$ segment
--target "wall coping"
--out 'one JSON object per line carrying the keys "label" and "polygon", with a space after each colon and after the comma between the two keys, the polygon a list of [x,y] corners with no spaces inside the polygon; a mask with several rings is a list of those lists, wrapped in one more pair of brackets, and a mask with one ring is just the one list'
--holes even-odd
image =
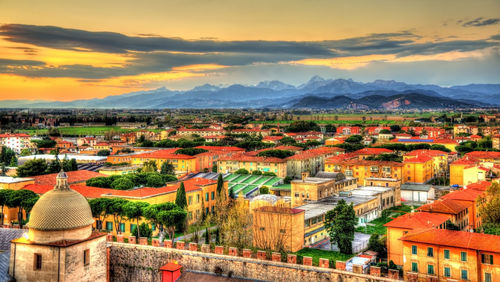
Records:
{"label": "wall coping", "polygon": [[310,266],[299,264],[295,264],[284,262],[277,262],[270,260],[264,260],[252,258],[248,258],[237,256],[222,255],[213,253],[212,252],[208,253],[197,251],[182,250],[173,248],[165,248],[146,245],[141,245],[113,242],[107,242],[108,246],[122,248],[149,250],[153,251],[168,252],[179,253],[196,257],[211,258],[217,258],[222,260],[255,263],[253,264],[270,265],[279,267],[295,269],[318,272],[319,273],[336,273],[366,279],[370,279],[374,281],[393,281],[395,280],[383,277],[378,277],[365,274],[359,274],[347,271],[339,270],[331,268],[327,268],[314,266]]}

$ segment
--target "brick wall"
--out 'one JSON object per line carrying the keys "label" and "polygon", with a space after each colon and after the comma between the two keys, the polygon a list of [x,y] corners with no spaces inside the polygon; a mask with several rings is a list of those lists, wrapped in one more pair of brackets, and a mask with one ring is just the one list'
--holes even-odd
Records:
{"label": "brick wall", "polygon": [[387,281],[391,280],[383,278],[331,269],[266,260],[208,253],[197,251],[181,250],[170,248],[127,244],[125,243],[108,242],[110,246],[110,275],[111,281],[160,281],[159,268],[170,261],[177,261],[184,269],[212,273],[219,273],[226,276],[239,277],[250,279],[271,281]]}

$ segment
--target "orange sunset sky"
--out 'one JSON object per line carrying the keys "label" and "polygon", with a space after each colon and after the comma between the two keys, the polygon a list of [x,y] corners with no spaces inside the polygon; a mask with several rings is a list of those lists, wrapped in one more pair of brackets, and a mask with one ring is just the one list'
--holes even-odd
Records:
{"label": "orange sunset sky", "polygon": [[500,0],[467,1],[457,0],[374,1],[291,0],[285,1],[263,0],[244,1],[240,0],[116,1],[58,1],[0,0],[0,100],[28,99],[33,100],[70,100],[96,98],[166,86],[170,89],[187,89],[206,83],[227,85],[232,83],[253,84],[263,80],[278,80],[297,85],[316,75],[331,78],[351,78],[358,81],[372,81],[376,79],[391,79],[412,83],[431,83],[445,86],[475,83],[500,83]]}

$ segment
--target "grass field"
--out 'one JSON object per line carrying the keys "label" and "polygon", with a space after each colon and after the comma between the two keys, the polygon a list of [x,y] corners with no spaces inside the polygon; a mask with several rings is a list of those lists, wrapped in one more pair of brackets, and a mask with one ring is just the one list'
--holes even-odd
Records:
{"label": "grass field", "polygon": [[387,216],[383,216],[369,222],[366,227],[357,227],[356,232],[368,234],[375,234],[382,235],[386,234],[387,228],[383,225],[391,221],[395,218],[407,213],[411,211],[412,207],[405,205],[397,206],[386,210]]}
{"label": "grass field", "polygon": [[339,252],[333,251],[320,250],[318,249],[305,248],[295,253],[298,256],[308,256],[312,257],[313,261],[313,265],[318,266],[319,264],[319,259],[322,258],[329,259],[330,261],[330,265],[335,265],[335,261],[339,260],[341,261],[345,261],[349,259],[355,255],[349,254],[344,254]]}
{"label": "grass field", "polygon": [[[407,123],[402,121],[386,120],[368,120],[364,121],[360,120],[312,120],[317,123],[322,124],[346,124],[350,125],[355,124],[368,124],[366,125],[373,124],[402,124]],[[279,120],[275,121],[254,121],[251,123],[260,124],[288,124],[293,122],[295,121],[283,120]]]}
{"label": "grass field", "polygon": [[[68,136],[75,136],[98,135],[103,135],[107,132],[112,130],[120,133],[131,132],[135,130],[129,129],[123,129],[119,127],[115,126],[97,126],[95,127],[64,127],[58,128],[60,132],[63,136],[67,135]],[[29,129],[25,130],[17,130],[16,133],[25,133],[31,135],[45,135],[48,133],[48,129]]]}

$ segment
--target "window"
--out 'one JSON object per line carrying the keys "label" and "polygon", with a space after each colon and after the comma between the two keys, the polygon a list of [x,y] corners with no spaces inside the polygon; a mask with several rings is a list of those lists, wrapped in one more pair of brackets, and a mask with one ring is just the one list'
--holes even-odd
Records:
{"label": "window", "polygon": [[444,276],[447,277],[451,277],[451,272],[450,267],[444,267]]}
{"label": "window", "polygon": [[433,248],[432,247],[428,247],[427,250],[427,256],[429,257],[433,257]]}
{"label": "window", "polygon": [[468,271],[466,270],[461,270],[461,279],[464,280],[468,280]]}
{"label": "window", "polygon": [[434,265],[429,264],[428,266],[427,273],[430,275],[434,275]]}
{"label": "window", "polygon": [[136,224],[130,224],[130,231],[131,233],[134,229],[135,227],[136,229]]}
{"label": "window", "polygon": [[412,272],[418,272],[418,263],[414,262],[412,262]]}
{"label": "window", "polygon": [[120,223],[119,226],[119,231],[121,232],[125,232],[125,223]]}
{"label": "window", "polygon": [[200,196],[198,193],[196,196],[196,202],[199,203],[200,201]]}
{"label": "window", "polygon": [[83,259],[85,267],[87,265],[89,265],[90,261],[90,251],[91,250],[87,249],[85,250],[84,251],[84,255]]}
{"label": "window", "polygon": [[461,252],[461,261],[465,262],[466,260],[467,262],[467,253],[465,252]]}
{"label": "window", "polygon": [[106,230],[111,231],[113,231],[113,222],[107,221],[106,224]]}
{"label": "window", "polygon": [[484,281],[487,282],[492,282],[491,275],[491,273],[485,273]]}
{"label": "window", "polygon": [[446,249],[444,251],[444,257],[445,259],[449,259],[450,257],[450,251]]}
{"label": "window", "polygon": [[266,229],[263,227],[258,228],[261,230],[259,231],[264,231]]}
{"label": "window", "polygon": [[481,262],[484,264],[493,264],[493,255],[483,254],[481,254]]}
{"label": "window", "polygon": [[35,253],[37,254],[34,254],[34,270],[41,270],[42,268],[42,256],[43,255]]}
{"label": "window", "polygon": [[192,203],[192,196],[189,196],[189,199],[188,202],[190,206]]}
{"label": "window", "polygon": [[206,193],[205,196],[205,201],[209,201],[209,193]]}
{"label": "window", "polygon": [[412,245],[412,253],[413,255],[417,255],[417,246],[416,245]]}
{"label": "window", "polygon": [[215,198],[215,192],[211,192],[211,199],[214,200]]}

